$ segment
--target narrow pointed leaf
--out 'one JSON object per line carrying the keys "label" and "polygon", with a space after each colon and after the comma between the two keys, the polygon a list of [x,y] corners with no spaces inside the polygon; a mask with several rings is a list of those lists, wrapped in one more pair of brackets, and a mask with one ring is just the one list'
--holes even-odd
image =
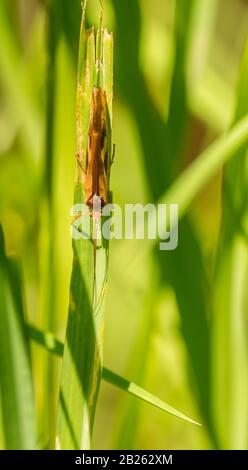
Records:
{"label": "narrow pointed leaf", "polygon": [[[185,415],[157,397],[137,385],[133,382],[130,382],[107,368],[103,367],[102,372],[102,378],[107,382],[125,391],[139,399],[148,403],[158,408],[183,420],[200,426],[201,424]],[[53,354],[63,357],[64,347],[63,343],[56,339],[52,333],[48,332],[43,332],[30,325],[27,325],[27,330],[30,338],[42,346],[48,351]]]}
{"label": "narrow pointed leaf", "polygon": [[2,410],[2,420],[4,428],[5,445],[6,449],[34,449],[36,445],[34,401],[33,388],[28,343],[26,336],[23,314],[23,309],[20,292],[21,290],[17,274],[16,268],[5,255],[3,233],[0,225],[0,334],[0,390]]}

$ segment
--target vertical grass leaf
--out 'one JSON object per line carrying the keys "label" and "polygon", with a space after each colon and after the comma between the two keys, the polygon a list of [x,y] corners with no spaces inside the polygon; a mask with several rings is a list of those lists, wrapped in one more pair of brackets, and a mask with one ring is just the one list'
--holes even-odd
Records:
{"label": "vertical grass leaf", "polygon": [[[85,230],[87,217],[79,209],[80,221],[80,227],[75,228],[76,218],[73,223],[74,236],[73,243],[73,267],[71,280],[69,313],[62,370],[58,419],[57,447],[61,449],[88,449],[91,445],[91,437],[97,399],[101,377],[102,363],[103,319],[107,275],[108,255],[108,244],[104,239],[97,240],[96,262],[94,267],[94,251],[92,237],[92,219],[88,233],[88,239],[81,237]],[[78,69],[76,114],[77,148],[77,171],[74,198],[74,205],[83,204],[85,200],[84,187],[84,174],[86,161],[91,100],[93,88],[96,84],[98,67],[100,67],[100,87],[106,91],[108,104],[109,122],[109,131],[111,135],[112,95],[113,78],[112,69],[112,49],[113,45],[112,36],[101,29],[95,33],[94,27],[85,31],[85,14],[86,2],[84,2],[80,38]],[[103,55],[100,59],[96,53],[100,34],[103,46]]]}
{"label": "vertical grass leaf", "polygon": [[[246,141],[235,153],[235,157],[225,165],[223,184],[223,213],[217,258],[214,288],[214,314],[212,320],[212,384],[212,407],[213,419],[219,439],[219,447],[226,449],[247,448],[248,432],[248,406],[247,402],[248,386],[247,353],[248,349],[247,336],[247,304],[248,260],[247,231],[248,209],[248,146]],[[248,43],[247,43],[242,61],[239,82],[237,92],[237,104],[234,119],[234,123],[248,113]]]}
{"label": "vertical grass leaf", "polygon": [[4,431],[5,445],[6,449],[32,449],[36,448],[35,425],[34,401],[30,359],[23,315],[23,308],[20,291],[21,293],[20,281],[15,266],[10,262],[5,253],[3,232],[0,225],[0,334],[0,390],[2,410],[1,412]]}

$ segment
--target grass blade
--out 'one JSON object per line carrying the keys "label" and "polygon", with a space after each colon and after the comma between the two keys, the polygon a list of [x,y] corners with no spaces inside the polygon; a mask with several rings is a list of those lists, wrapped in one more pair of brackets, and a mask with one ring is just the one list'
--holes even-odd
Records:
{"label": "grass blade", "polygon": [[[239,120],[231,130],[220,137],[197,157],[178,177],[175,181],[162,196],[157,203],[162,204],[178,204],[178,209],[179,220],[181,220],[190,208],[190,204],[204,187],[216,174],[221,169],[224,164],[236,156],[237,152],[248,142],[248,114],[245,117]],[[175,220],[170,220],[170,227],[172,230]],[[163,233],[164,227],[159,225],[160,234]],[[150,240],[150,248],[156,241]],[[133,254],[130,250],[130,257],[133,258]]]}
{"label": "grass blade", "polygon": [[[182,319],[183,331],[191,360],[195,370],[195,374],[198,379],[198,385],[201,391],[202,410],[206,420],[210,426],[208,390],[209,378],[208,372],[209,368],[209,336],[207,322],[206,301],[204,279],[206,280],[202,263],[201,255],[191,228],[187,221],[183,221],[183,225],[180,226],[181,240],[183,241],[176,251],[168,253],[164,260],[165,279],[171,283],[175,289]],[[248,141],[248,117],[239,120],[229,132],[219,138],[211,145],[182,173],[165,193],[159,201],[160,204],[172,204],[177,203],[179,207],[179,219],[182,219],[188,210],[193,199],[207,183],[228,160],[235,156],[236,152]],[[194,269],[189,272],[188,267],[194,259]],[[135,253],[130,251],[130,259],[135,257]],[[170,220],[171,230],[176,221]],[[198,328],[198,336],[194,334],[195,328]],[[161,234],[165,227],[159,227]],[[194,248],[195,256],[191,256]]]}
{"label": "grass blade", "polygon": [[[186,80],[188,47],[190,41],[192,17],[194,13],[195,1],[189,2],[184,0],[172,3],[175,7],[174,34],[174,41],[175,53],[170,92],[167,124],[155,106],[140,66],[139,54],[141,21],[141,10],[139,2],[135,0],[130,3],[113,0],[116,15],[117,33],[116,61],[118,69],[118,75],[121,91],[133,114],[138,129],[143,152],[144,166],[146,174],[146,183],[149,189],[149,195],[156,201],[160,201],[161,196],[174,179],[182,160],[187,127],[189,120],[189,114],[187,106],[187,87]],[[203,331],[201,338],[206,337],[205,322],[201,320],[205,313],[202,289],[199,290],[197,310],[201,315],[198,321]],[[201,254],[195,237],[188,238],[193,229],[187,233],[187,245],[186,249],[190,248],[194,260]],[[180,285],[178,276],[168,279],[178,295],[180,290],[180,306],[185,307],[185,302],[181,302],[184,284]],[[195,278],[200,283],[201,271],[194,273],[190,269],[187,274],[188,286],[193,290]],[[167,258],[163,252],[162,256],[157,256],[164,279],[168,267]],[[194,296],[188,292],[187,299],[187,311],[195,313]],[[173,266],[173,271],[183,265],[182,252],[175,254]],[[137,250],[131,247],[130,254],[130,262],[137,257]],[[127,31],[125,19],[130,15],[133,19]],[[198,258],[193,267],[201,268],[203,263]],[[199,351],[198,349],[195,363],[199,361]],[[198,369],[205,370],[205,364]],[[189,317],[186,312],[185,317],[186,322]],[[149,355],[148,347],[144,353]],[[202,342],[202,350],[205,343]],[[149,38],[149,27],[147,34]]]}
{"label": "grass blade", "polygon": [[8,449],[34,449],[36,445],[34,401],[29,352],[23,316],[23,309],[20,291],[20,284],[15,266],[11,264],[5,253],[3,233],[0,225],[0,302],[1,306],[0,313],[0,385],[2,412],[2,420],[4,425],[5,447]]}
{"label": "grass blade", "polygon": [[[190,29],[191,13],[195,16],[195,2],[176,2],[177,23],[177,33],[183,35],[177,38],[175,63],[176,69],[172,82],[169,111],[168,126],[154,108],[147,90],[145,81],[140,69],[138,55],[139,46],[140,14],[138,2],[133,0],[132,5],[114,0],[117,28],[117,55],[116,60],[121,91],[134,114],[139,131],[142,145],[147,181],[151,195],[161,204],[179,203],[179,218],[182,219],[190,207],[192,201],[214,175],[220,170],[224,163],[247,138],[247,121],[239,128],[233,130],[219,139],[204,152],[171,184],[172,179],[178,166],[187,120],[185,74],[187,48],[186,44],[190,39]],[[207,318],[209,312],[205,284],[207,280],[201,248],[190,224],[187,220],[180,225],[179,232],[180,239],[179,246],[173,253],[160,256],[162,272],[166,281],[170,283],[175,291],[182,321],[184,337],[197,382],[204,418],[209,421],[209,332]],[[134,20],[131,24],[127,36],[125,19],[130,14]],[[131,248],[129,260],[137,259],[138,264],[136,248]],[[171,142],[170,133],[174,134],[174,141]],[[194,334],[196,327],[199,334]],[[129,264],[125,258],[125,265]],[[185,15],[181,14],[184,9]]]}
{"label": "grass blade", "polygon": [[36,342],[38,344],[43,347],[49,352],[53,354],[58,356],[63,357],[64,349],[64,345],[62,342],[55,338],[55,336],[50,332],[44,332],[30,325],[26,324],[26,328],[29,338]]}
{"label": "grass blade", "polygon": [[[57,446],[61,449],[88,449],[91,445],[91,437],[98,394],[101,377],[102,362],[103,318],[105,298],[108,260],[108,244],[100,239],[97,244],[96,273],[94,273],[94,249],[92,239],[92,225],[91,228],[90,239],[82,238],[76,229],[76,236],[73,240],[73,253],[74,257],[70,291],[70,302],[62,372],[58,415],[57,438]],[[77,175],[74,196],[74,205],[85,203],[85,199],[83,182],[88,142],[88,133],[91,99],[93,87],[96,83],[98,67],[100,67],[100,86],[106,91],[110,121],[110,134],[111,132],[112,100],[113,75],[112,70],[112,54],[113,43],[112,36],[102,29],[95,34],[94,28],[85,31],[85,14],[86,2],[84,2],[80,38],[78,69],[76,114],[77,130]],[[103,60],[99,61],[96,55],[96,43],[101,35],[103,43]],[[80,221],[84,231],[84,216]],[[93,295],[95,281],[96,281],[95,290],[97,298]]]}
{"label": "grass blade", "polygon": [[188,417],[158,398],[132,382],[127,381],[127,380],[113,372],[105,368],[104,370],[103,377],[106,380],[110,383],[138,398],[160,409],[181,419],[189,422],[193,424],[199,425],[201,424],[197,422]]}
{"label": "grass blade", "polygon": [[179,206],[179,213],[180,219],[185,214],[194,198],[204,187],[208,182],[221,168],[228,160],[235,156],[237,151],[241,148],[248,142],[248,116],[243,117],[245,118],[239,120],[233,128],[227,133],[219,138],[202,153],[198,157],[176,180],[161,198],[159,203],[177,203]]}
{"label": "grass blade", "polygon": [[[133,382],[128,381],[119,375],[104,367],[103,366],[102,373],[102,378],[109,383],[150,404],[159,409],[175,416],[185,421],[201,426],[201,424],[185,415],[169,405],[157,397],[151,394],[144,389],[140,387]],[[45,349],[53,354],[63,357],[64,346],[63,343],[56,339],[52,333],[48,332],[43,332],[30,325],[27,325],[27,330],[30,338],[45,348]]]}
{"label": "grass blade", "polygon": [[[40,155],[40,151],[42,143],[40,136],[40,129],[41,121],[39,113],[28,92],[30,88],[29,78],[21,66],[20,56],[21,52],[7,14],[7,5],[6,0],[0,2],[0,26],[2,39],[0,45],[0,74],[1,84],[8,98],[12,115],[13,122],[16,122],[18,126],[22,125],[28,150],[29,148],[36,161]],[[18,75],[18,87],[15,81]]]}
{"label": "grass blade", "polygon": [[[147,376],[147,370],[149,366],[149,361],[152,344],[152,340],[155,328],[157,317],[156,305],[159,295],[159,282],[157,269],[154,262],[151,268],[151,272],[148,283],[149,287],[142,307],[141,322],[138,329],[139,333],[133,347],[129,358],[127,370],[129,376],[134,376],[139,383],[145,383]],[[141,414],[141,402],[134,399],[127,401],[125,395],[121,403],[119,415],[117,421],[117,432],[114,428],[112,448],[116,449],[135,449],[140,426]],[[133,357],[140,358],[140,361],[133,361]]]}
{"label": "grass blade", "polygon": [[171,159],[172,169],[175,164],[173,174],[175,174],[175,168],[177,168],[182,157],[182,153],[185,136],[186,127],[189,115],[187,105],[187,82],[186,78],[187,68],[187,55],[191,34],[191,26],[195,5],[195,0],[191,0],[190,4],[187,0],[182,0],[179,2],[175,2],[175,60],[172,79],[169,106],[169,113],[167,125],[167,141],[165,144],[166,148],[170,147],[170,154],[166,157]]}
{"label": "grass blade", "polygon": [[[47,5],[47,28],[46,47],[47,51],[46,102],[46,110],[45,146],[43,182],[44,191],[41,201],[41,223],[44,233],[47,228],[47,241],[41,247],[44,253],[43,259],[44,279],[41,284],[41,288],[44,296],[44,306],[42,310],[43,321],[46,328],[55,332],[57,320],[56,315],[58,302],[56,284],[57,280],[56,261],[56,253],[54,249],[56,220],[55,185],[55,166],[56,107],[57,67],[57,57],[60,34],[61,34],[61,2],[54,0]],[[57,394],[56,385],[56,366],[52,361],[44,364],[44,400],[42,417],[44,420],[44,425],[50,435],[50,447],[54,449],[54,441],[56,422],[56,406],[57,402],[56,398]]]}
{"label": "grass blade", "polygon": [[[223,213],[216,267],[214,301],[214,314],[212,320],[212,371],[213,375],[212,400],[212,409],[213,419],[219,439],[219,447],[226,449],[246,449],[248,436],[248,407],[247,403],[248,387],[247,358],[248,345],[247,340],[247,279],[248,269],[247,228],[246,224],[248,213],[248,172],[248,146],[246,142],[235,154],[234,158],[225,166],[223,182]],[[247,87],[248,75],[248,44],[247,42],[241,67],[240,78],[237,93],[237,105],[234,122],[241,118],[248,113],[248,91]]]}

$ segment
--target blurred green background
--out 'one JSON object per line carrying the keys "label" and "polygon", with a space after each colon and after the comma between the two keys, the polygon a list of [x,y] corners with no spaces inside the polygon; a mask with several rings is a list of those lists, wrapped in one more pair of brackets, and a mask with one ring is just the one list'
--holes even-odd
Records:
{"label": "blurred green background", "polygon": [[[247,297],[241,301],[243,311],[230,319],[227,307],[217,323],[220,299],[228,299],[236,278],[224,284],[215,262],[221,216],[222,175],[218,174],[200,193],[179,227],[179,245],[176,251],[167,253],[147,249],[147,241],[112,241],[110,249],[110,268],[105,330],[104,365],[141,385],[173,406],[204,424],[202,428],[190,425],[138,401],[103,382],[97,409],[93,448],[181,449],[248,448],[247,389],[247,328]],[[63,341],[66,326],[72,258],[69,224],[75,174],[75,101],[77,58],[81,8],[79,0],[0,0],[0,219],[4,229],[7,253],[20,260],[24,281],[24,293],[28,320],[38,327],[51,330]],[[230,127],[234,116],[240,63],[248,32],[248,2],[244,0],[104,0],[104,25],[114,32],[115,43],[114,84],[114,117],[113,140],[116,145],[116,155],[111,176],[111,187],[117,204],[157,201],[178,174],[211,142]],[[58,388],[59,362],[33,344],[32,349],[39,441],[46,444],[49,410],[55,410]],[[99,24],[99,0],[88,0],[87,24]],[[55,365],[53,378],[46,377],[47,359]],[[238,349],[244,338],[244,349]],[[247,255],[247,245],[241,258]]]}

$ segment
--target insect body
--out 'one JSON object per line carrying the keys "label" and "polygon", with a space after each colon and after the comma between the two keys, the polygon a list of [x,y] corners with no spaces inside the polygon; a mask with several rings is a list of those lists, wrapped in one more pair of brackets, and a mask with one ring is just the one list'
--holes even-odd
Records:
{"label": "insect body", "polygon": [[92,92],[90,116],[86,162],[86,168],[84,176],[85,203],[90,208],[93,221],[94,264],[94,282],[93,295],[96,303],[96,258],[97,238],[98,228],[101,222],[101,211],[102,207],[109,203],[109,184],[110,168],[112,163],[109,154],[108,114],[106,93],[99,87],[94,87]]}
{"label": "insect body", "polygon": [[110,164],[108,138],[107,105],[106,93],[100,88],[94,87],[92,92],[91,111],[88,138],[88,145],[86,161],[85,182],[84,181],[85,195],[85,203],[93,210],[93,200],[94,196],[99,197],[101,204],[101,208],[109,202],[109,182]]}

